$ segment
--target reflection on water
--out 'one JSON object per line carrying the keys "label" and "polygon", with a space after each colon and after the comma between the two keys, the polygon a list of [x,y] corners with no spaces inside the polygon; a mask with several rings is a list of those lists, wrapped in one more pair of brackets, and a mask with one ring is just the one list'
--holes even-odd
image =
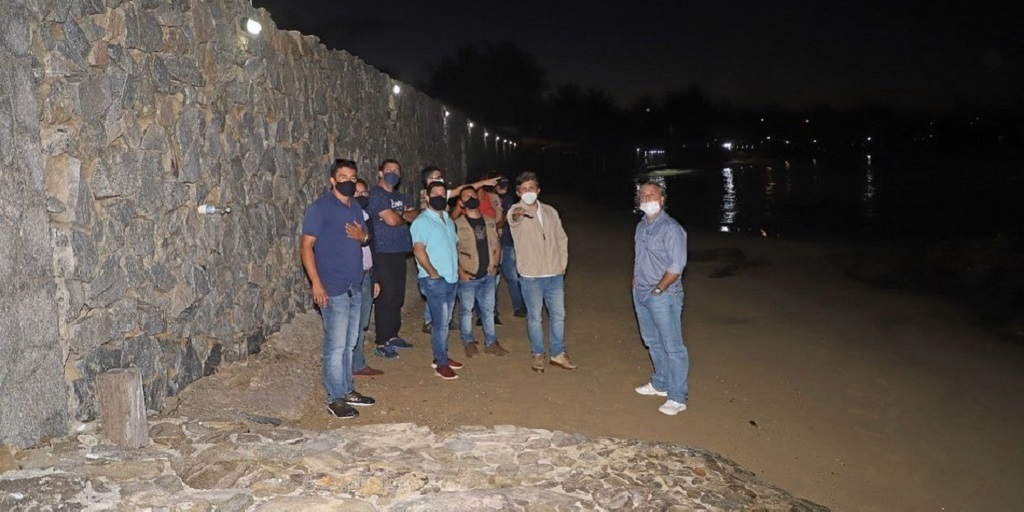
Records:
{"label": "reflection on water", "polygon": [[866,217],[870,219],[876,217],[876,213],[874,205],[876,190],[875,180],[871,160],[871,155],[867,155],[867,162],[864,171],[864,191],[862,196],[863,200],[863,206]]}
{"label": "reflection on water", "polygon": [[714,170],[699,170],[665,178],[670,191],[668,210],[686,226],[735,233],[764,233],[768,236],[807,238],[861,237],[898,238],[909,235],[938,236],[950,229],[997,233],[1019,230],[1024,218],[1024,207],[1016,197],[1024,193],[1024,180],[984,173],[991,165],[944,162],[893,162],[865,156],[845,161],[801,160],[756,164],[734,164]]}
{"label": "reflection on water", "polygon": [[736,196],[732,169],[727,167],[722,170],[723,187],[724,191],[722,197],[720,231],[725,232],[730,231],[736,215]]}

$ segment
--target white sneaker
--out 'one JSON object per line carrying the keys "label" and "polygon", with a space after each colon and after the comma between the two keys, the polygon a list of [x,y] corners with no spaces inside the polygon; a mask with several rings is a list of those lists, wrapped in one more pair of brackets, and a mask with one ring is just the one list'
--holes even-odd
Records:
{"label": "white sneaker", "polygon": [[672,400],[667,400],[664,404],[660,406],[658,410],[662,413],[667,415],[674,416],[680,412],[685,411],[687,407],[686,404],[677,402]]}
{"label": "white sneaker", "polygon": [[656,390],[651,383],[647,383],[642,386],[635,388],[635,392],[641,395],[650,396],[657,396],[666,397],[668,392]]}

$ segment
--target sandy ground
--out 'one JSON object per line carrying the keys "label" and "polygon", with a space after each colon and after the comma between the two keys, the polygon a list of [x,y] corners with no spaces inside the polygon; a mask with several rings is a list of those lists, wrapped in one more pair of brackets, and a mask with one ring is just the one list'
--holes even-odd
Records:
{"label": "sandy ground", "polygon": [[[691,261],[685,280],[684,332],[691,358],[689,410],[673,418],[656,411],[662,399],[636,395],[632,388],[649,380],[650,362],[638,335],[629,292],[634,216],[602,214],[575,199],[556,199],[570,238],[570,262],[566,285],[568,351],[580,369],[572,372],[552,367],[542,374],[530,372],[525,320],[512,317],[506,290],[499,290],[499,305],[505,325],[498,327],[499,339],[512,354],[502,358],[486,355],[466,359],[453,331],[450,355],[466,364],[457,381],[443,381],[430,370],[429,336],[420,332],[423,301],[407,300],[403,333],[416,347],[392,362],[370,357],[371,365],[386,371],[385,376],[357,379],[357,389],[380,403],[347,423],[329,416],[316,364],[306,364],[288,377],[315,381],[304,400],[299,426],[324,430],[350,424],[410,421],[443,431],[454,426],[511,424],[604,436],[658,440],[711,449],[742,464],[766,481],[838,510],[1024,510],[1024,415],[1024,348],[1005,343],[975,324],[968,312],[948,300],[909,292],[876,289],[846,280],[834,266],[841,248],[691,232],[690,251],[734,247],[764,264],[740,269],[727,278],[708,277],[726,263],[719,261]],[[317,340],[321,334],[316,313],[301,314],[284,334]]]}

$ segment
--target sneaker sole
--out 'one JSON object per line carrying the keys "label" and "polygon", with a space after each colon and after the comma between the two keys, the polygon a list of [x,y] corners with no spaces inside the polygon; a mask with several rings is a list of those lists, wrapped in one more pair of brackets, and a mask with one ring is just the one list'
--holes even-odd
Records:
{"label": "sneaker sole", "polygon": [[575,366],[572,366],[574,367],[565,366],[559,363],[553,361],[549,361],[549,364],[566,370],[575,370],[579,368]]}
{"label": "sneaker sole", "polygon": [[[464,368],[464,365],[455,366],[451,365],[448,365],[454,370],[459,370]],[[436,363],[431,363],[431,368],[436,370],[438,368],[437,367]]]}
{"label": "sneaker sole", "polygon": [[370,403],[371,404],[358,403],[350,402],[346,402],[348,405],[356,407],[367,407],[375,405],[376,404]]}
{"label": "sneaker sole", "polygon": [[654,392],[644,392],[638,391],[635,389],[634,391],[638,394],[644,396],[650,396],[667,397],[667,392],[663,392],[655,390]]}
{"label": "sneaker sole", "polygon": [[336,418],[343,419],[353,419],[359,416],[358,411],[356,411],[356,414],[351,416],[339,416],[337,415],[328,407],[329,414],[334,417]]}
{"label": "sneaker sole", "polygon": [[435,372],[435,375],[445,380],[455,380],[459,378],[458,374],[451,377],[448,377],[444,376],[437,372]]}

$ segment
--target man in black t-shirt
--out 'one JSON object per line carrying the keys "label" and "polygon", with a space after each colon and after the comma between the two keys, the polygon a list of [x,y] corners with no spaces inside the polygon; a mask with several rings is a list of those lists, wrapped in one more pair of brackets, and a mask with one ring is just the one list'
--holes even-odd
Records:
{"label": "man in black t-shirt", "polygon": [[465,214],[454,220],[458,237],[459,284],[458,291],[460,306],[459,322],[461,339],[464,345],[466,356],[472,358],[478,354],[477,344],[473,337],[472,311],[475,303],[479,302],[479,308],[484,335],[486,353],[502,356],[508,353],[498,342],[495,330],[494,314],[495,296],[495,281],[500,258],[500,248],[496,226],[494,219],[486,217],[479,212],[480,201],[477,190],[471,187],[467,187],[460,190],[459,205]]}

